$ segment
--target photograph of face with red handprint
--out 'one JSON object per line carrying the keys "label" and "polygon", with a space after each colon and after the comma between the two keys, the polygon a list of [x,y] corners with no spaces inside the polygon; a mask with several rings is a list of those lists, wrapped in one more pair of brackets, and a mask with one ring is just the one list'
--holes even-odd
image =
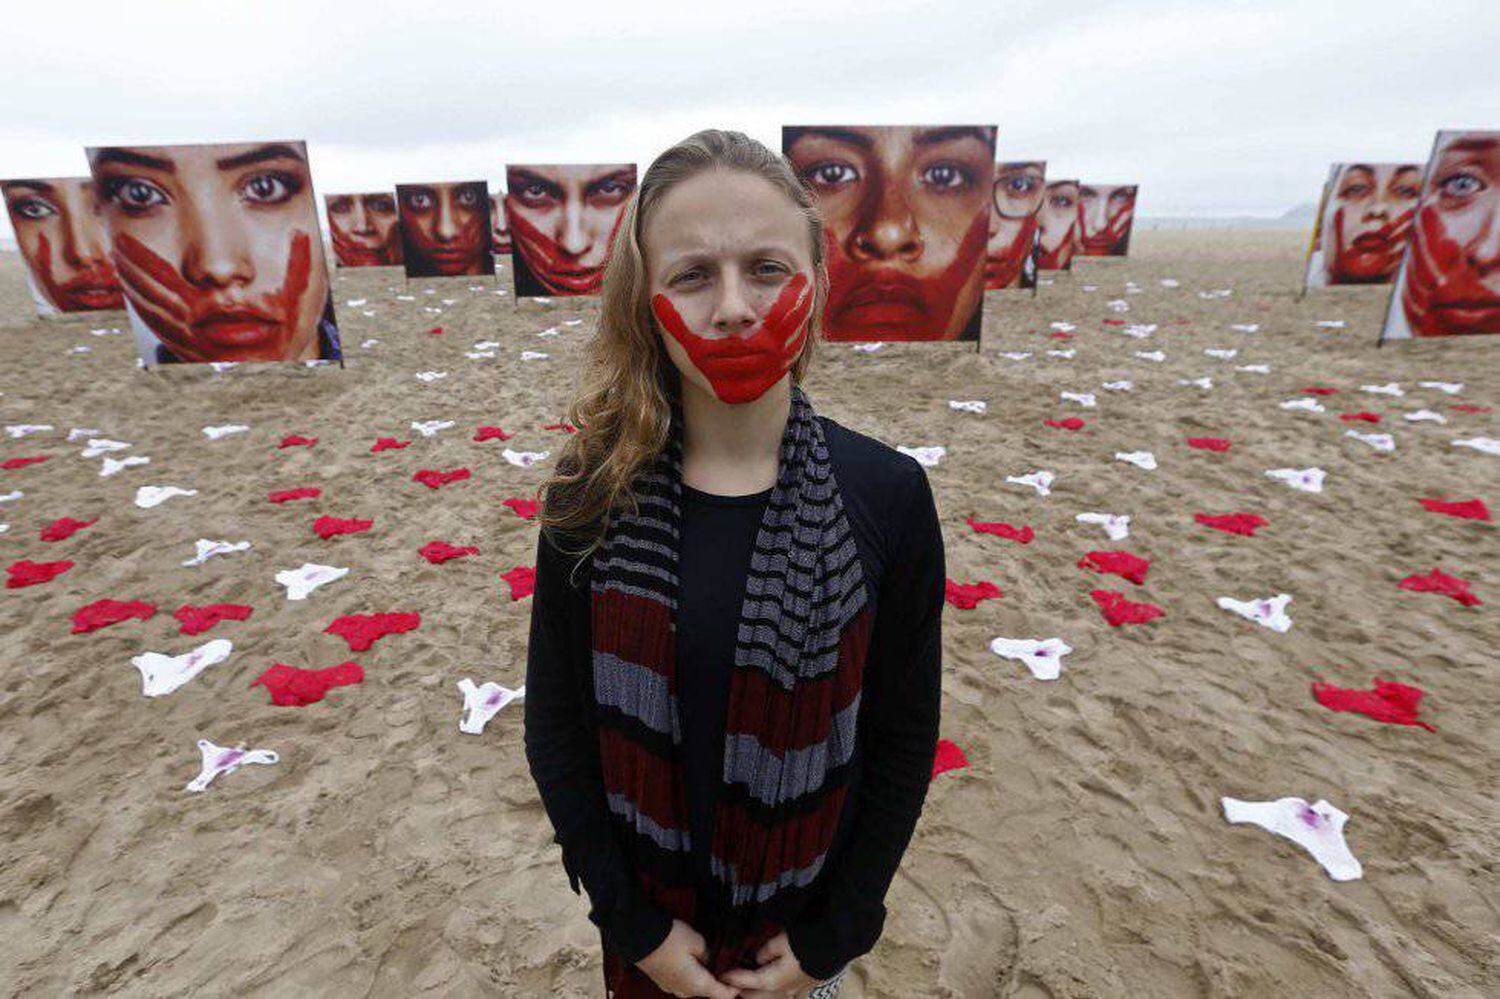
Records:
{"label": "photograph of face with red handprint", "polygon": [[90,148],[88,152],[95,189],[143,363],[149,366],[161,363],[338,360],[341,355],[305,145],[302,141],[241,144]]}
{"label": "photograph of face with red handprint", "polygon": [[1427,168],[1398,282],[1391,297],[1382,339],[1468,335],[1500,334],[1500,132],[1440,131]]}
{"label": "photograph of face with red handprint", "polygon": [[109,261],[91,180],[85,177],[0,180],[0,188],[23,260],[39,316],[123,309],[119,282]]}

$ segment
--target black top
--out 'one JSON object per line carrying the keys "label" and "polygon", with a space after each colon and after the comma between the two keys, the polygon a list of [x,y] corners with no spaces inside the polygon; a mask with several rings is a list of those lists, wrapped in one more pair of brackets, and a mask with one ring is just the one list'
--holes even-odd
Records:
{"label": "black top", "polygon": [[[862,562],[870,604],[875,608],[847,799],[824,867],[803,910],[786,924],[789,942],[805,972],[819,979],[832,977],[845,963],[873,948],[883,930],[885,894],[910,840],[929,785],[940,719],[941,625],[946,573],[942,533],[926,471],[915,459],[820,415],[834,473]],[[671,916],[647,900],[607,822],[592,709],[588,563],[577,567],[544,530],[539,538],[524,705],[526,751],[574,890],[581,879],[592,903],[589,917],[600,929],[604,944],[633,964],[653,951],[670,931]],[[754,537],[771,490],[736,498],[706,493],[683,484],[677,624],[677,665],[694,867],[700,884],[707,884],[713,792],[722,780],[724,728],[736,630]]]}

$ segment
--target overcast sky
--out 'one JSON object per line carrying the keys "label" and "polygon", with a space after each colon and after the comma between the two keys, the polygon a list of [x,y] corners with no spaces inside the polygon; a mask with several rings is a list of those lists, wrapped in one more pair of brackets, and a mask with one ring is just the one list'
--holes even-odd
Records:
{"label": "overcast sky", "polygon": [[390,187],[397,182],[502,178],[505,162],[637,161],[642,169],[667,145],[701,127],[736,127],[776,147],[782,123],[997,123],[1000,158],[1046,158],[1050,175],[1141,184],[1141,215],[1275,214],[1317,197],[1328,163],[1339,159],[1424,160],[1439,127],[1500,128],[1500,0],[1445,0],[1440,4],[1336,0],[1110,0],[1061,2],[866,0],[635,3],[376,0],[167,0],[26,2],[6,11],[0,81],[0,177],[84,174],[86,145],[300,138],[308,139],[317,193]]}

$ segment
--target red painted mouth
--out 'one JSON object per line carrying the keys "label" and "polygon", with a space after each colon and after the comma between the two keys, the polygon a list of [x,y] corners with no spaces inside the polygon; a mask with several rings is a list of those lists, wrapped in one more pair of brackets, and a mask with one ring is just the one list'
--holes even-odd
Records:
{"label": "red painted mouth", "polygon": [[538,280],[552,290],[577,295],[583,295],[595,293],[601,287],[603,270],[601,266],[568,270],[552,270],[536,273]]}
{"label": "red painted mouth", "polygon": [[908,275],[887,271],[872,274],[854,284],[838,301],[830,312],[830,326],[836,329],[867,329],[925,327],[931,323],[921,283]]}
{"label": "red painted mouth", "polygon": [[268,314],[254,308],[239,307],[208,312],[191,324],[196,337],[223,347],[236,348],[256,347],[274,343],[281,329],[281,322]]}
{"label": "red painted mouth", "polygon": [[57,293],[63,311],[87,311],[123,308],[122,289],[110,271],[95,268],[79,274],[58,288]]}
{"label": "red painted mouth", "polygon": [[1366,233],[1354,238],[1351,242],[1351,246],[1363,252],[1372,253],[1384,253],[1389,251],[1391,247],[1391,242],[1390,238],[1379,233]]}

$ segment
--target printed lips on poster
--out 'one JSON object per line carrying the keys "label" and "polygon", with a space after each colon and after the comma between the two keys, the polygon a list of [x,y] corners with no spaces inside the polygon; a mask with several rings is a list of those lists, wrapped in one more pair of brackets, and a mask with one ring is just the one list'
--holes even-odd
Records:
{"label": "printed lips on poster", "polygon": [[337,360],[341,354],[305,144],[299,141],[161,146],[117,146],[88,148],[90,167],[141,358],[146,365],[177,362]]}
{"label": "printed lips on poster", "polygon": [[406,277],[472,276],[494,274],[487,184],[483,181],[398,184],[396,188]]}
{"label": "printed lips on poster", "polygon": [[118,278],[110,261],[91,178],[20,179],[0,181],[0,187],[23,260],[30,290],[40,317],[124,308]]}
{"label": "printed lips on poster", "polygon": [[824,314],[824,335],[831,340],[975,340],[980,336],[987,247],[991,226],[996,128],[992,125],[914,126],[784,126],[782,151],[819,203],[825,220],[830,291]]}
{"label": "printed lips on poster", "polygon": [[996,163],[993,190],[992,217],[986,264],[986,289],[1034,288],[1039,244],[1038,214],[1045,194],[1045,161],[1019,161]]}
{"label": "printed lips on poster", "polygon": [[1088,183],[1079,185],[1079,253],[1084,256],[1118,257],[1127,255],[1134,215],[1138,185]]}
{"label": "printed lips on poster", "polygon": [[1075,253],[1079,245],[1079,181],[1070,179],[1047,182],[1043,204],[1038,214],[1040,239],[1038,266],[1039,271],[1070,271]]}
{"label": "printed lips on poster", "polygon": [[1382,339],[1500,333],[1500,131],[1440,131],[1425,173],[1408,245],[1391,298]]}
{"label": "printed lips on poster", "polygon": [[637,166],[632,163],[618,164],[507,165],[505,207],[511,243],[516,296],[520,297],[598,295],[611,242],[637,184]]}
{"label": "printed lips on poster", "polygon": [[396,199],[390,192],[326,195],[327,218],[337,266],[341,268],[400,265],[404,261]]}
{"label": "printed lips on poster", "polygon": [[1388,284],[1395,279],[1409,235],[1422,185],[1422,164],[1389,163],[1337,163],[1331,167],[1316,217],[1305,282],[1309,288],[1337,285]]}

